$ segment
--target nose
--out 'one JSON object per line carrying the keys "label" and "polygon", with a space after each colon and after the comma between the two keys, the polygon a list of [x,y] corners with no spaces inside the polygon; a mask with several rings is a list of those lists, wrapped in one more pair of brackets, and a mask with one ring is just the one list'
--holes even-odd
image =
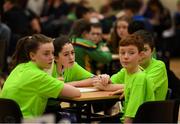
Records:
{"label": "nose", "polygon": [[128,59],[129,56],[128,53],[125,53],[124,56],[125,59]]}
{"label": "nose", "polygon": [[70,54],[69,58],[72,60],[73,58],[74,60],[74,55]]}

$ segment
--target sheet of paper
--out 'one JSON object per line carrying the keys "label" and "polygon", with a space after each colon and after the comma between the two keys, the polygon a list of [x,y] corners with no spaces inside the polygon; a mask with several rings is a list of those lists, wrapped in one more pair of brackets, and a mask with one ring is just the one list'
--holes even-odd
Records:
{"label": "sheet of paper", "polygon": [[98,91],[98,89],[94,88],[88,88],[85,87],[81,88],[77,88],[79,89],[81,93],[86,92],[91,92]]}

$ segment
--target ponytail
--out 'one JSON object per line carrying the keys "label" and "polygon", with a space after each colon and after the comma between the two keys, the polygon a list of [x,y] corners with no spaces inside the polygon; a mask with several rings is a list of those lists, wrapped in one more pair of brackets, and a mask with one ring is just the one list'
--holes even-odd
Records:
{"label": "ponytail", "polygon": [[50,38],[44,35],[40,34],[35,34],[31,36],[26,36],[20,39],[19,40],[16,46],[16,49],[13,55],[12,56],[12,62],[11,60],[10,65],[9,67],[10,71],[15,68],[15,66],[21,63],[24,63],[30,61],[31,59],[29,54],[31,53],[29,52],[36,52],[38,50],[40,43],[42,44],[51,42],[54,41]]}

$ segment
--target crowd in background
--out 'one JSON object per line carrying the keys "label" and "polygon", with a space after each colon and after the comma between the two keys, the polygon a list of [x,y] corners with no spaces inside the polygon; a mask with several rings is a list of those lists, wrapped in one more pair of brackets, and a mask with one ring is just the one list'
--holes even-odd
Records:
{"label": "crowd in background", "polygon": [[[174,74],[169,68],[169,60],[171,56],[180,56],[179,43],[180,35],[180,0],[177,1],[177,11],[172,16],[168,8],[164,7],[160,0],[149,0],[145,4],[143,0],[111,0],[101,7],[99,12],[94,9],[86,0],[81,0],[78,2],[73,2],[69,3],[64,0],[26,0],[28,1],[20,0],[0,0],[0,15],[1,19],[0,24],[0,68],[1,76],[5,78],[5,77],[10,71],[8,67],[13,53],[15,49],[18,39],[25,36],[29,36],[36,33],[40,33],[53,38],[57,37],[63,34],[69,35],[70,36],[75,47],[75,51],[79,51],[80,55],[85,51],[90,54],[86,64],[85,56],[82,66],[80,63],[83,61],[78,61],[80,57],[76,58],[76,60],[81,66],[95,74],[104,73],[111,75],[117,72],[121,66],[118,59],[113,59],[112,54],[118,54],[118,46],[120,39],[127,36],[128,34],[133,33],[133,29],[142,27],[150,31],[154,34],[156,51],[155,52],[155,57],[164,61],[167,69],[169,80],[169,87],[173,87],[176,91],[180,84],[174,84],[180,81],[176,78]],[[83,40],[84,44],[80,44],[79,41]],[[174,33],[170,32],[173,27]],[[78,46],[82,45],[82,49]],[[92,40],[92,43],[87,42]],[[121,28],[121,22],[123,26]],[[78,53],[76,53],[77,57]]]}

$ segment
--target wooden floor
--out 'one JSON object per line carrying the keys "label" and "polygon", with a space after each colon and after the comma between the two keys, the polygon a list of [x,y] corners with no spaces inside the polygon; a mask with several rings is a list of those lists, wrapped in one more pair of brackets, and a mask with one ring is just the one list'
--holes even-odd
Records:
{"label": "wooden floor", "polygon": [[[170,69],[174,72],[176,76],[180,79],[180,58],[174,58],[170,60]],[[180,123],[180,107],[179,109],[179,114],[178,119],[178,123]]]}
{"label": "wooden floor", "polygon": [[171,59],[170,60],[170,69],[174,72],[176,76],[180,79],[180,58],[173,58]]}

